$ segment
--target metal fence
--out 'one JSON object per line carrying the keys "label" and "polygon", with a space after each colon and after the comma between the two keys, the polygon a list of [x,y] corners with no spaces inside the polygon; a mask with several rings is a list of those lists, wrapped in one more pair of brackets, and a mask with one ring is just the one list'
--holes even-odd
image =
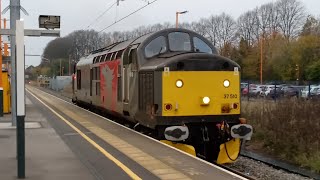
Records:
{"label": "metal fence", "polygon": [[292,98],[300,98],[308,100],[311,99],[320,99],[320,83],[318,82],[305,82],[301,85],[296,82],[280,82],[282,83],[274,82],[270,82],[262,85],[258,83],[250,82],[242,82],[241,85],[241,96],[242,100],[258,99],[265,98],[263,99],[278,100]]}
{"label": "metal fence", "polygon": [[72,83],[72,77],[70,76],[56,76],[56,77],[50,80],[50,83],[49,88],[55,91],[60,91],[64,89],[64,88]]}

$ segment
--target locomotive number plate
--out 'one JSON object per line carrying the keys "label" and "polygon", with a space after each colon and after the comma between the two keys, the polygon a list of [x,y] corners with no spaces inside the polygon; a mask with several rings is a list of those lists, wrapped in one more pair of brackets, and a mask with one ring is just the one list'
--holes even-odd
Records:
{"label": "locomotive number plate", "polygon": [[237,97],[237,94],[224,94],[224,99],[237,99],[238,95]]}

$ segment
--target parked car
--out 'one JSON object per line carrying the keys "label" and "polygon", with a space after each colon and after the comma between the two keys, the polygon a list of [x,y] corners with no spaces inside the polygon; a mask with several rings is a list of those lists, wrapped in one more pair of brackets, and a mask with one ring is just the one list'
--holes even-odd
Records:
{"label": "parked car", "polygon": [[262,89],[262,85],[250,84],[248,89],[248,85],[247,83],[243,83],[242,85],[241,83],[241,92],[243,96],[247,96],[249,92],[249,95],[252,97],[257,97]]}
{"label": "parked car", "polygon": [[[282,86],[278,85],[277,86],[273,85],[265,85],[263,89],[260,93],[260,96],[265,97],[271,98],[283,96],[284,95],[284,91],[280,89],[282,89]],[[275,89],[276,86],[276,91]]]}
{"label": "parked car", "polygon": [[248,87],[248,83],[241,83],[241,87],[240,85],[241,89],[242,92],[243,90],[244,89]]}
{"label": "parked car", "polygon": [[301,92],[301,97],[304,98],[308,98],[313,95],[318,89],[319,91],[320,86],[312,86],[314,85],[310,86],[310,96],[309,95],[309,86],[306,86]]}
{"label": "parked car", "polygon": [[269,90],[265,92],[265,96],[268,98],[278,98],[283,96],[284,94],[284,93],[281,89],[280,87],[276,87],[275,89],[274,87]]}
{"label": "parked car", "polygon": [[250,85],[249,92],[249,96],[254,97],[259,97],[261,92],[262,91],[264,86],[262,85],[252,85],[251,87]]}
{"label": "parked car", "polygon": [[299,97],[299,89],[295,87],[291,86],[285,86],[281,88],[281,92],[282,90],[283,92],[284,97]]}
{"label": "parked car", "polygon": [[314,92],[312,92],[310,98],[313,99],[320,99],[320,88],[315,88]]}
{"label": "parked car", "polygon": [[244,88],[241,90],[241,92],[243,96],[247,96],[248,94],[248,87]]}
{"label": "parked car", "polygon": [[265,85],[262,89],[261,93],[260,91],[260,96],[265,97],[266,97],[267,93],[268,95],[269,93],[272,89],[273,87],[274,89],[274,85]]}

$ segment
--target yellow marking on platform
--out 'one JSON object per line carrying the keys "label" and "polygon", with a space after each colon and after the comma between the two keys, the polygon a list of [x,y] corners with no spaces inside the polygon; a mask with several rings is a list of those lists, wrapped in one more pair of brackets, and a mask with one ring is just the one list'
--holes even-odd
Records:
{"label": "yellow marking on platform", "polygon": [[[172,173],[170,175],[163,177],[166,179],[172,177],[171,179],[175,179],[179,174],[179,180],[182,176],[184,180],[190,179],[189,177],[162,162],[139,149],[128,143],[116,136],[92,123],[87,121],[88,117],[81,116],[81,114],[79,111],[77,114],[72,111],[66,110],[66,108],[63,108],[63,105],[55,104],[54,105],[53,100],[45,96],[42,96],[38,93],[36,94],[40,96],[47,102],[72,119],[77,122],[84,127],[109,144],[130,158],[158,177],[162,179],[163,174],[154,170],[163,169],[171,169]],[[133,149],[137,152],[133,154],[130,153]],[[150,161],[155,163],[150,167]],[[86,121],[88,123],[82,123]]]}
{"label": "yellow marking on platform", "polygon": [[89,122],[79,122],[85,124],[89,124]]}
{"label": "yellow marking on platform", "polygon": [[78,133],[86,140],[91,144],[103,154],[109,159],[115,163],[118,166],[127,174],[133,179],[138,180],[142,179],[132,171],[126,166],[114,157],[99,145],[97,143],[87,136],[81,131],[67,120],[54,110],[37,97],[34,94],[27,90],[32,96],[33,96],[46,107],[62,120],[74,130]]}
{"label": "yellow marking on platform", "polygon": [[172,173],[172,170],[170,169],[157,169],[153,171],[159,174],[168,174]]}
{"label": "yellow marking on platform", "polygon": [[184,178],[184,176],[182,176],[179,174],[175,174],[177,173],[173,174],[166,174],[160,175],[160,178],[164,180],[167,179],[171,179]]}

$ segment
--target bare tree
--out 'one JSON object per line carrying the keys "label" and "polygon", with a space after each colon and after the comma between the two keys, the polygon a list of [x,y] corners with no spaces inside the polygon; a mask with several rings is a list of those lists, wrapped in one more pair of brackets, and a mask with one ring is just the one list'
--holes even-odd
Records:
{"label": "bare tree", "polygon": [[190,29],[191,29],[191,24],[187,22],[182,22],[184,23],[179,23],[179,28]]}
{"label": "bare tree", "polygon": [[163,24],[162,25],[164,29],[168,28],[172,28],[175,27],[174,24],[173,24],[169,22],[166,22]]}
{"label": "bare tree", "polygon": [[192,22],[190,25],[190,30],[194,31],[198,33],[203,36],[208,37],[208,34],[206,24],[206,20],[204,19],[200,19],[200,21],[198,22]]}
{"label": "bare tree", "polygon": [[224,13],[222,13],[222,14],[216,17],[217,18],[216,33],[217,40],[219,49],[220,49],[226,45],[227,44],[232,44],[235,38],[236,27],[236,23],[232,17],[231,16]]}
{"label": "bare tree", "polygon": [[285,38],[289,39],[297,36],[300,30],[305,18],[305,8],[301,2],[296,0],[280,0],[276,3],[278,18],[279,16],[279,27],[281,31]]}
{"label": "bare tree", "polygon": [[264,4],[265,8],[264,6],[265,12],[266,10],[269,15],[268,18],[268,23],[267,27],[268,31],[267,33],[270,35],[274,35],[275,33],[279,31],[279,16],[276,5],[275,3],[269,3],[265,5]]}
{"label": "bare tree", "polygon": [[218,44],[218,28],[220,25],[220,18],[217,16],[210,16],[209,18],[202,22],[204,30],[207,32],[207,38],[212,42],[214,46],[217,46]]}
{"label": "bare tree", "polygon": [[303,36],[311,35],[318,36],[320,35],[320,20],[310,15],[309,15],[305,22],[300,35]]}
{"label": "bare tree", "polygon": [[80,57],[88,53],[93,50],[98,49],[104,46],[105,46],[106,42],[105,43],[106,37],[102,38],[102,36],[97,32],[93,30],[89,30],[83,31],[85,30],[78,30],[80,31],[75,31],[68,35],[66,38],[70,38],[72,42],[72,46],[70,50],[69,49],[69,54],[71,55],[73,59],[79,60]]}
{"label": "bare tree", "polygon": [[165,28],[164,27],[162,24],[158,23],[159,24],[152,25],[150,28],[152,33],[153,32],[159,31]]}
{"label": "bare tree", "polygon": [[259,28],[263,37],[270,35],[271,35],[276,32],[279,27],[278,16],[276,8],[274,3],[269,3],[262,5],[258,10],[259,27]]}
{"label": "bare tree", "polygon": [[237,23],[238,27],[238,31],[240,38],[242,38],[246,41],[248,45],[252,46],[259,37],[259,20],[257,14],[257,10],[253,10],[255,11],[249,11],[241,15],[238,19]]}
{"label": "bare tree", "polygon": [[316,19],[312,29],[311,33],[316,35],[319,36],[320,36],[320,18]]}

